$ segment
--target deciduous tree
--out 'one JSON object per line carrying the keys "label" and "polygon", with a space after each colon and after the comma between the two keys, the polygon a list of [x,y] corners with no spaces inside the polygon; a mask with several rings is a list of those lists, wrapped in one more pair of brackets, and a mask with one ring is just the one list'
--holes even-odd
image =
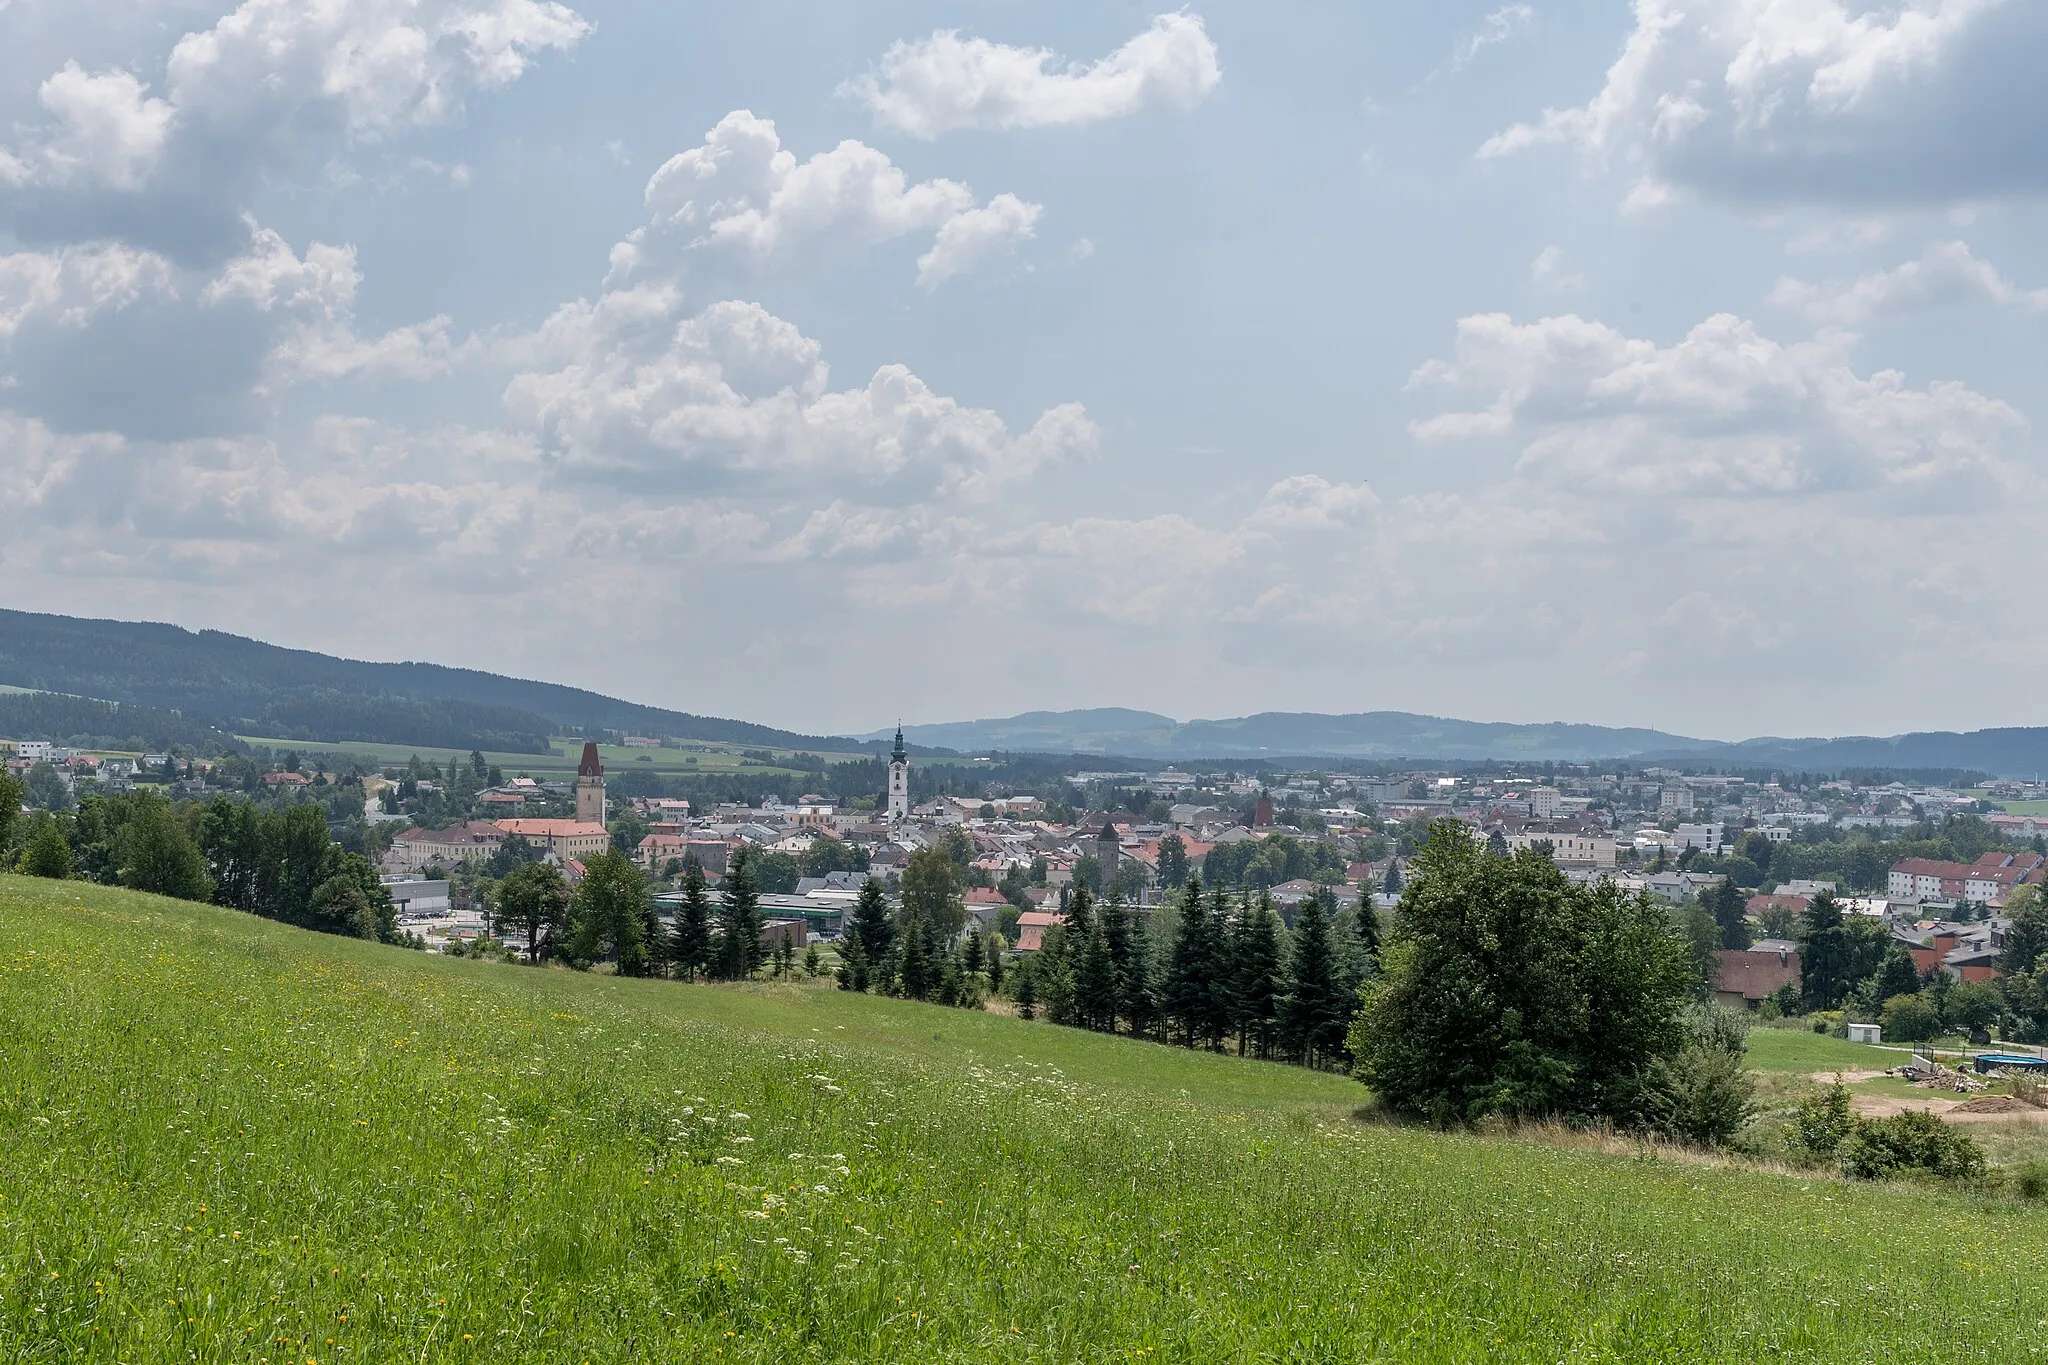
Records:
{"label": "deciduous tree", "polygon": [[495,912],[500,932],[510,931],[525,938],[524,947],[529,963],[538,963],[544,950],[561,936],[571,899],[567,884],[558,866],[532,861],[514,868],[497,886],[495,893]]}

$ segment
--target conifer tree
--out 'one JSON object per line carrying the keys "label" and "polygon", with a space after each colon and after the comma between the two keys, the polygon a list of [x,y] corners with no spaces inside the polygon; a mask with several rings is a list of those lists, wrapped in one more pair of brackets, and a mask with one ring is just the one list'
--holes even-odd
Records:
{"label": "conifer tree", "polygon": [[1203,897],[1200,879],[1191,878],[1181,900],[1178,928],[1160,1000],[1162,1012],[1185,1046],[1197,1047],[1207,1038],[1213,1012],[1211,991],[1215,974],[1217,954],[1212,932],[1213,922]]}
{"label": "conifer tree", "polygon": [[1074,972],[1074,1006],[1077,1022],[1083,1027],[1098,1031],[1114,1031],[1118,1012],[1116,974],[1104,925],[1099,921],[1091,926],[1080,946]]}
{"label": "conifer tree", "polygon": [[983,954],[992,992],[1001,990],[1005,972],[1002,942],[996,935],[985,935]]}
{"label": "conifer tree", "polygon": [[1089,933],[1095,920],[1095,900],[1087,884],[1076,883],[1068,905],[1065,920],[1065,925],[1070,943],[1077,943]]}
{"label": "conifer tree", "polygon": [[749,848],[743,846],[735,852],[724,877],[717,917],[719,935],[715,953],[715,975],[725,980],[744,980],[759,969],[765,960],[758,889]]}
{"label": "conifer tree", "polygon": [[1203,1045],[1214,1051],[1222,1051],[1231,1026],[1233,980],[1230,953],[1229,923],[1231,914],[1228,894],[1221,887],[1211,891],[1207,906],[1207,925],[1205,931],[1209,948],[1209,961],[1203,1000],[1202,1033]]}
{"label": "conifer tree", "polygon": [[858,943],[870,971],[876,970],[894,948],[895,928],[891,921],[884,891],[879,881],[871,876],[863,884],[857,897],[848,938]]}
{"label": "conifer tree", "polygon": [[980,973],[984,970],[983,953],[983,940],[981,935],[975,934],[968,937],[962,949],[962,970],[969,973]]}
{"label": "conifer tree", "polygon": [[1239,1052],[1264,1058],[1270,1055],[1284,984],[1279,922],[1268,896],[1263,894],[1255,904],[1247,894],[1243,899],[1233,927],[1232,964],[1232,1024],[1239,1037]]}
{"label": "conifer tree", "polygon": [[840,962],[835,974],[835,979],[840,989],[857,992],[866,992],[870,986],[870,969],[868,960],[860,939],[856,935],[848,934],[840,946]]}
{"label": "conifer tree", "polygon": [[898,971],[900,992],[906,999],[925,1000],[935,982],[928,928],[921,920],[913,920],[902,928],[902,949]]}
{"label": "conifer tree", "polygon": [[1151,1036],[1157,1024],[1157,1009],[1151,978],[1151,947],[1145,914],[1134,913],[1128,916],[1125,957],[1119,968],[1118,994],[1124,1016],[1132,1036]]}
{"label": "conifer tree", "polygon": [[1346,992],[1339,978],[1328,918],[1320,892],[1304,900],[1294,928],[1287,972],[1286,993],[1280,1012],[1280,1031],[1286,1047],[1298,1060],[1313,1066],[1322,1058],[1337,1056],[1342,1050],[1355,1005],[1355,990]]}
{"label": "conifer tree", "polygon": [[1020,1018],[1028,1021],[1035,1018],[1038,998],[1036,982],[1036,965],[1028,958],[1019,964],[1017,971],[1016,999]]}
{"label": "conifer tree", "polygon": [[684,868],[681,905],[677,909],[673,930],[664,955],[668,963],[683,979],[693,979],[711,966],[712,949],[711,930],[712,911],[701,864],[694,857],[686,860]]}

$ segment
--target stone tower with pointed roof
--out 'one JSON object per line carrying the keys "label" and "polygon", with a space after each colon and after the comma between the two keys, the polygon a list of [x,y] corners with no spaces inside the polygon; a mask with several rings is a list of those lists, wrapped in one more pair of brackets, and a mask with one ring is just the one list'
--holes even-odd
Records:
{"label": "stone tower with pointed roof", "polygon": [[1102,888],[1107,892],[1112,883],[1119,868],[1121,856],[1121,837],[1113,822],[1106,820],[1105,825],[1096,838],[1096,855],[1100,868]]}
{"label": "stone tower with pointed roof", "polygon": [[596,742],[586,742],[579,767],[575,788],[576,819],[579,823],[605,825],[607,817],[607,809],[604,771]]}
{"label": "stone tower with pointed roof", "polygon": [[909,766],[903,733],[899,724],[889,766],[889,780],[887,800],[887,818],[892,825],[907,822],[910,814]]}

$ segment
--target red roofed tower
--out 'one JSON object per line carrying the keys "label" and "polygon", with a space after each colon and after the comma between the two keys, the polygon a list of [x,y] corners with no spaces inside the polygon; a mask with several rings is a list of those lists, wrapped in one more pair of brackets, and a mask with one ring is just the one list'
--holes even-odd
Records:
{"label": "red roofed tower", "polygon": [[595,742],[586,742],[581,760],[575,785],[576,819],[581,823],[602,825],[606,823],[607,808],[603,765]]}

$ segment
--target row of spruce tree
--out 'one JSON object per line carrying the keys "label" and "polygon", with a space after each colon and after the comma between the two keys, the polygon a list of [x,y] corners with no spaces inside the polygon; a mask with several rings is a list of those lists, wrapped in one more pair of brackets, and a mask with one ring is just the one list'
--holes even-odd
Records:
{"label": "row of spruce tree", "polygon": [[1360,985],[1378,968],[1379,936],[1375,912],[1333,911],[1320,890],[1302,901],[1291,929],[1282,920],[1267,894],[1206,892],[1198,879],[1191,881],[1167,912],[1156,916],[1076,892],[1064,923],[1050,931],[1018,988],[1020,1008],[1041,1008],[1053,1023],[1219,1051],[1233,1045],[1239,1054],[1321,1068],[1346,1061],[1346,1033],[1358,1006]]}
{"label": "row of spruce tree", "polygon": [[1219,1051],[1234,1045],[1239,1054],[1321,1067],[1341,1064],[1361,985],[1376,968],[1380,938],[1375,914],[1332,910],[1320,892],[1304,901],[1290,930],[1268,896],[1205,890],[1196,878],[1169,905],[1153,910],[1130,907],[1117,895],[1099,901],[1084,884],[1076,886],[1062,923],[1048,931],[1039,952],[1008,962],[1001,941],[980,932],[957,938],[906,895],[903,908],[892,915],[878,885],[864,887],[840,944],[842,988],[979,1008],[990,994],[1008,994],[1026,1019],[1042,1014],[1052,1023]]}

